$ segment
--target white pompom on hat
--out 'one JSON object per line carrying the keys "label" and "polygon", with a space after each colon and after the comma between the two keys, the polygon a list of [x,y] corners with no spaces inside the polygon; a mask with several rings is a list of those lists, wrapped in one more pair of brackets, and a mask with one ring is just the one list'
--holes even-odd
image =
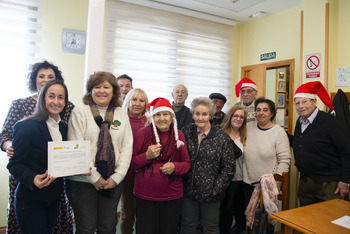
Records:
{"label": "white pompom on hat", "polygon": [[184,142],[183,142],[179,140],[177,122],[175,115],[175,114],[170,103],[167,99],[160,97],[158,97],[148,104],[147,107],[149,111],[149,112],[145,114],[152,119],[151,120],[153,127],[154,135],[155,133],[156,142],[159,143],[160,141],[155,123],[154,122],[153,115],[159,112],[164,111],[168,111],[171,113],[174,129],[174,134],[177,147],[178,148],[179,148],[184,145]]}
{"label": "white pompom on hat", "polygon": [[334,108],[330,97],[327,91],[320,81],[315,81],[313,82],[309,82],[301,85],[296,91],[293,98],[295,101],[295,98],[300,97],[314,99],[316,99],[316,94],[326,106],[332,110],[334,110]]}
{"label": "white pompom on hat", "polygon": [[235,89],[236,96],[239,97],[240,92],[240,88],[241,89],[245,87],[250,87],[254,89],[255,90],[257,90],[257,86],[256,85],[251,79],[245,77],[242,79],[236,84]]}

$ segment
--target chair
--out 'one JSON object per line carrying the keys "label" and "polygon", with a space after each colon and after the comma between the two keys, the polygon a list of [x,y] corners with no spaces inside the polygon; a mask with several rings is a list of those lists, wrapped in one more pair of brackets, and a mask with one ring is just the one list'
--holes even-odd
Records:
{"label": "chair", "polygon": [[282,211],[290,209],[289,208],[289,193],[290,177],[290,173],[288,172],[284,172],[283,171],[282,176],[278,174],[274,174],[274,177],[276,181],[278,181],[282,182],[282,188],[279,195],[278,196],[278,200],[281,200],[282,202]]}

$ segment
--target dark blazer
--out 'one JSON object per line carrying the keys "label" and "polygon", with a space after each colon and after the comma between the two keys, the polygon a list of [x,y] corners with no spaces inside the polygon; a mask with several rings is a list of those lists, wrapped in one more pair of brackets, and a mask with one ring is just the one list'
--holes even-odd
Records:
{"label": "dark blazer", "polygon": [[[14,154],[12,158],[10,158],[7,167],[12,175],[19,181],[16,191],[16,197],[29,200],[52,201],[60,198],[60,195],[63,191],[63,178],[57,178],[48,186],[40,189],[35,186],[33,182],[35,175],[42,174],[47,170],[47,162],[48,142],[53,140],[52,139],[46,122],[39,122],[35,120],[25,120],[17,122],[14,126],[14,129],[12,145],[14,149]],[[59,125],[59,129],[62,135],[62,139],[63,141],[67,140],[67,125],[61,122]]]}

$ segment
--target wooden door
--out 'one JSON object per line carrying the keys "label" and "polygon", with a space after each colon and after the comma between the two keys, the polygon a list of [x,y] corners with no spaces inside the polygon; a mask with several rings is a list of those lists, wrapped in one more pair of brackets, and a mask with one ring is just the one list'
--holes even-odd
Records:
{"label": "wooden door", "polygon": [[255,65],[242,67],[241,73],[241,78],[247,77],[248,78],[252,80],[252,81],[256,83],[258,91],[257,97],[261,97],[265,96],[265,92],[266,76],[266,66],[263,64],[257,64],[259,65]]}

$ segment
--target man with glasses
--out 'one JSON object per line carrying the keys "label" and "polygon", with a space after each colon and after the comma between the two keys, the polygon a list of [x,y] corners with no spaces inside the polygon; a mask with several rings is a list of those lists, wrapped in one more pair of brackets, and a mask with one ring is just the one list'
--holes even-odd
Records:
{"label": "man with glasses", "polygon": [[296,124],[293,141],[293,149],[295,160],[295,164],[300,174],[300,178],[298,195],[300,206],[308,205],[337,198],[343,198],[348,195],[349,191],[350,175],[350,140],[345,130],[335,117],[318,109],[316,105],[316,95],[321,99],[324,104],[332,110],[334,109],[330,98],[327,91],[319,81],[305,83],[296,90],[294,97],[294,103],[299,117]]}
{"label": "man with glasses", "polygon": [[237,102],[235,105],[243,106],[246,110],[248,114],[247,117],[247,122],[253,121],[256,120],[254,102],[258,93],[256,84],[251,80],[248,78],[242,78],[241,81],[236,84],[235,89],[236,96],[239,97],[240,94],[242,99],[242,101],[241,102]]}

